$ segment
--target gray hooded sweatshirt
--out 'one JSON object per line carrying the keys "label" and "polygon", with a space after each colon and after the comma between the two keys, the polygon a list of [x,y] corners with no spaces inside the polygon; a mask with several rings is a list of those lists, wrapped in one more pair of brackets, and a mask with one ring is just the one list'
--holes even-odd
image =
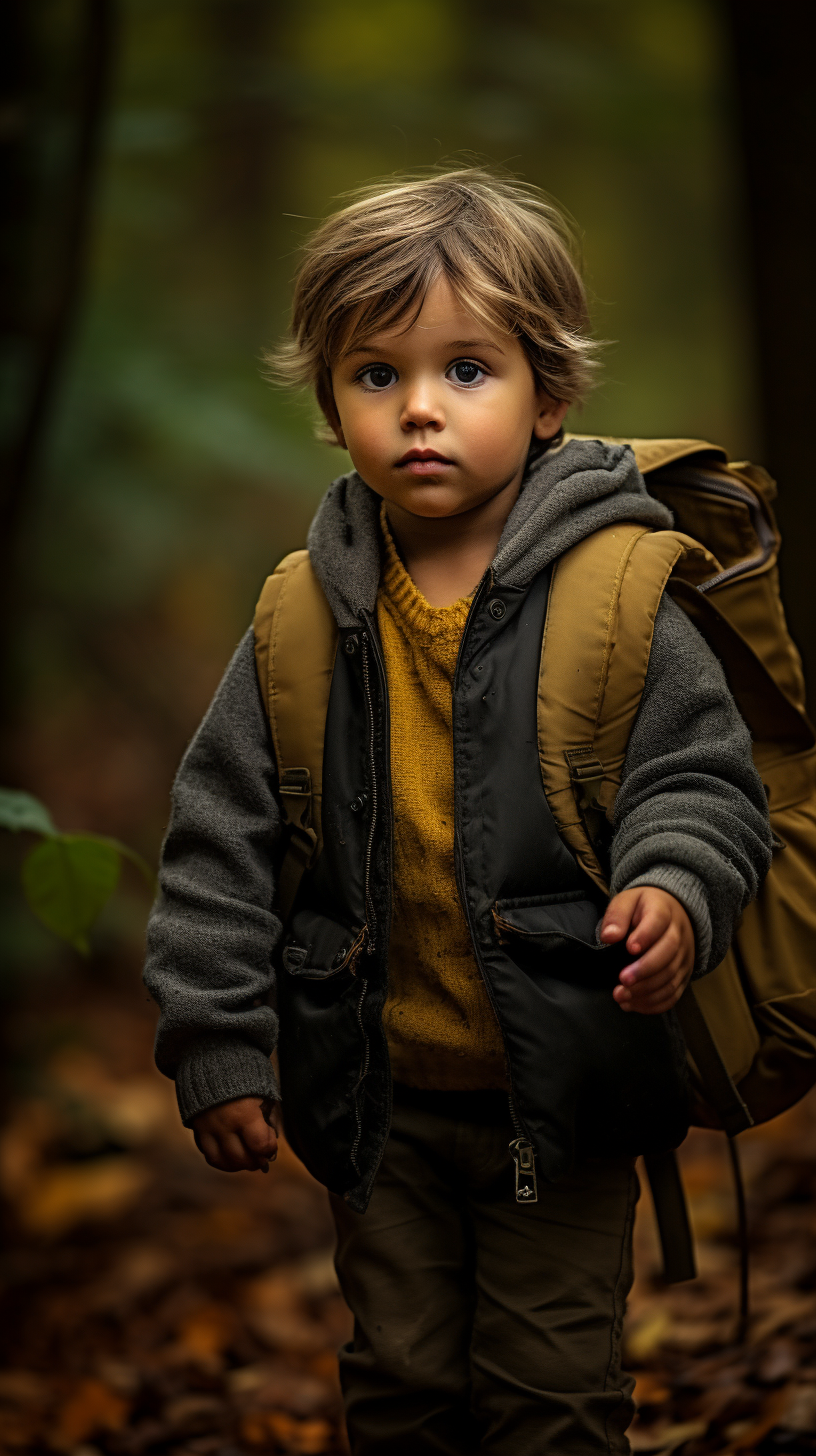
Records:
{"label": "gray hooded sweatshirt", "polygon": [[[255,667],[252,629],[239,644],[205,717],[184,756],[174,785],[171,818],[162,853],[159,896],[150,918],[145,981],[160,1009],[155,1055],[160,1070],[175,1079],[182,1118],[188,1124],[207,1108],[242,1096],[278,1097],[270,1056],[277,1041],[277,1018],[268,1001],[273,982],[272,954],[282,929],[275,908],[273,861],[281,830],[274,755]],[[720,963],[744,906],[754,897],[770,863],[772,839],[764,791],[752,761],[750,738],[715,656],[680,608],[665,596],[658,610],[645,689],[627,751],[611,849],[611,893],[646,884],[666,889],[682,903],[694,925],[697,976]],[[568,548],[603,526],[625,519],[664,529],[672,524],[671,512],[648,494],[629,447],[575,440],[532,461],[491,563],[497,583],[522,588]],[[332,483],[318,510],[307,538],[311,560],[339,626],[356,626],[360,610],[374,611],[381,572],[380,499],[355,472]]]}

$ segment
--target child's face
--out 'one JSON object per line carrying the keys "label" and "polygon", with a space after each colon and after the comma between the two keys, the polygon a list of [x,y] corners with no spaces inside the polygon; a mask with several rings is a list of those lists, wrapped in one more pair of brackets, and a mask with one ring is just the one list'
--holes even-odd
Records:
{"label": "child's face", "polygon": [[443,277],[430,287],[416,321],[406,330],[400,323],[358,344],[332,369],[334,396],[341,427],[339,438],[348,450],[355,467],[367,484],[389,502],[419,517],[455,516],[487,502],[501,491],[520,484],[532,436],[547,440],[559,430],[568,406],[549,397],[538,385],[519,340],[485,325],[462,308]]}

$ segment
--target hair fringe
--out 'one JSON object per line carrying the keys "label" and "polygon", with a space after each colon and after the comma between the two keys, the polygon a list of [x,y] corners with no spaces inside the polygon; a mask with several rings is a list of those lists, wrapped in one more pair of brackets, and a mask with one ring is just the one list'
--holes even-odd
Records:
{"label": "hair fringe", "polygon": [[368,183],[338,198],[346,205],[328,217],[305,242],[295,280],[289,334],[263,356],[268,379],[287,387],[311,386],[328,428],[320,436],[335,442],[331,368],[354,340],[417,314],[431,285],[444,274],[460,304],[482,321],[518,338],[539,385],[554,399],[582,403],[596,379],[601,342],[592,338],[578,234],[573,219],[540,189],[510,174],[479,165],[407,174]]}

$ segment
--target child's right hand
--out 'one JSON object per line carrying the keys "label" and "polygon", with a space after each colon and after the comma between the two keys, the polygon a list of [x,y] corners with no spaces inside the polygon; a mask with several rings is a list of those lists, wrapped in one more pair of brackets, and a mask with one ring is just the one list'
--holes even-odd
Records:
{"label": "child's right hand", "polygon": [[267,1173],[269,1164],[276,1158],[278,1137],[280,1130],[279,1106],[252,1096],[234,1100],[209,1109],[194,1119],[193,1128],[196,1144],[210,1166],[225,1172],[260,1170]]}

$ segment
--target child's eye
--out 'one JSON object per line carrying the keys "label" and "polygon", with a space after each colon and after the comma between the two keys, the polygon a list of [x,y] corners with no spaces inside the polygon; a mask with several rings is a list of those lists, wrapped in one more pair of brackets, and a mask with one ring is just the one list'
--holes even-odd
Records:
{"label": "child's eye", "polygon": [[453,382],[465,385],[470,385],[478,382],[485,372],[479,365],[472,361],[460,360],[453,364],[448,371],[448,377],[452,376]]}
{"label": "child's eye", "polygon": [[381,390],[389,386],[397,377],[396,372],[391,366],[383,365],[370,366],[358,376],[359,381],[370,389]]}

